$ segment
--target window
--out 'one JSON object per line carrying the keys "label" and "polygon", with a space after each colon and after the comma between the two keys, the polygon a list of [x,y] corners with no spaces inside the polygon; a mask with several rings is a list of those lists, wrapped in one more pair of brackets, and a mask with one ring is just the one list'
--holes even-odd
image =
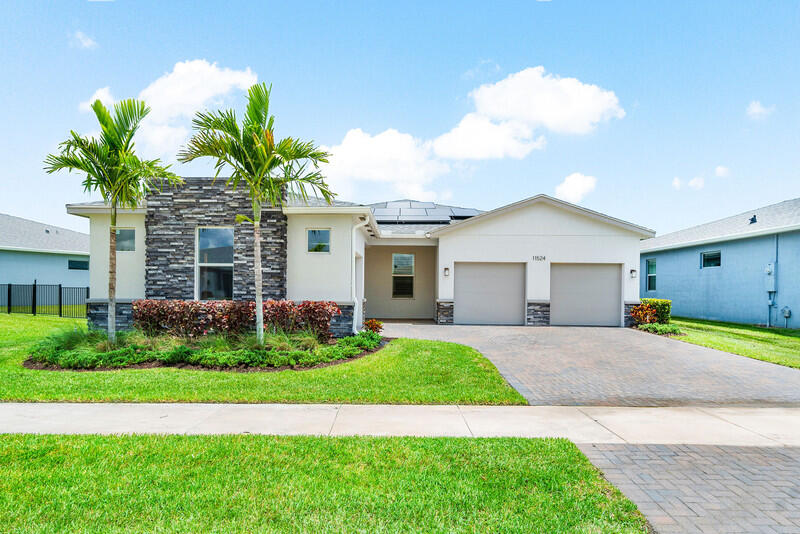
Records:
{"label": "window", "polygon": [[68,260],[68,270],[89,270],[89,260]]}
{"label": "window", "polygon": [[414,292],[414,254],[404,254],[396,253],[392,255],[392,298],[413,298]]}
{"label": "window", "polygon": [[656,291],[656,261],[657,260],[653,259],[646,260],[647,291]]}
{"label": "window", "polygon": [[330,229],[310,229],[307,231],[308,243],[308,252],[323,252],[327,253],[330,252]]}
{"label": "window", "polygon": [[229,300],[233,298],[232,288],[233,284],[233,256],[234,230],[230,227],[218,227],[214,228],[198,228],[197,232],[196,295],[199,300]]}
{"label": "window", "polygon": [[721,251],[715,251],[713,252],[705,252],[701,254],[701,268],[717,267],[721,266]]}
{"label": "window", "polygon": [[118,228],[116,231],[116,252],[135,251],[135,229],[124,229]]}

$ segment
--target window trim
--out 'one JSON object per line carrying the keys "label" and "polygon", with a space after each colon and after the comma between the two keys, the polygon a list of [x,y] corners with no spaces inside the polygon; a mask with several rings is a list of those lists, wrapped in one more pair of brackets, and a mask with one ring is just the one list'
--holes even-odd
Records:
{"label": "window trim", "polygon": [[[652,292],[657,291],[657,265],[656,258],[650,258],[645,260],[645,280],[646,284],[645,291],[648,292]],[[651,274],[649,272],[649,266],[651,262],[655,267],[655,272]],[[650,289],[650,277],[653,277],[654,283],[654,289]]]}
{"label": "window trim", "polygon": [[[391,263],[390,267],[391,277],[391,300],[401,300],[406,301],[415,299],[416,282],[415,278],[416,276],[416,253],[398,252],[393,252],[391,256]],[[394,259],[395,255],[408,255],[412,256],[412,265],[411,263],[412,270],[411,274],[394,274]],[[411,288],[411,296],[395,296],[394,291],[394,279],[398,277],[405,278],[411,278],[412,287]]]}
{"label": "window trim", "polygon": [[[712,250],[708,251],[702,251],[700,254],[700,269],[721,268],[722,264],[721,250]],[[710,255],[715,254],[719,256],[719,265],[713,265],[705,266],[705,259],[706,255]]]}
{"label": "window trim", "polygon": [[[305,227],[306,241],[306,254],[332,254],[333,247],[332,246],[332,227]],[[328,230],[328,251],[313,251],[309,250],[309,231],[319,231],[322,230]]]}
{"label": "window trim", "polygon": [[[235,246],[235,227],[232,225],[202,225],[195,227],[195,242],[194,275],[194,300],[199,301],[204,301],[200,298],[199,277],[200,267],[231,267],[232,280],[235,274],[235,262],[227,263],[199,263],[199,229],[231,229],[234,233],[234,248]],[[230,298],[233,299],[233,293]]]}
{"label": "window trim", "polygon": [[[124,252],[122,253],[136,252],[136,227],[119,226],[114,227],[115,233],[115,252],[117,253]],[[130,230],[134,232],[134,241],[133,239],[134,246],[133,250],[120,250],[117,244],[118,242],[117,237],[118,239],[117,232],[121,230]]]}

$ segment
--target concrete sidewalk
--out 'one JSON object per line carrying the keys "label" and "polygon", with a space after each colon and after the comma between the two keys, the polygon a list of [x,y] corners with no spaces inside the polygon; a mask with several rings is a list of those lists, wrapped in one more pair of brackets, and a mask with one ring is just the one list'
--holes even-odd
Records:
{"label": "concrete sidewalk", "polygon": [[683,444],[745,446],[800,446],[800,408],[688,407],[653,408],[528,406],[508,407],[482,406],[343,405],[241,404],[0,403],[0,433],[112,434],[117,433],[208,434],[346,435],[491,437],[498,436],[534,437],[565,437],[576,443]]}

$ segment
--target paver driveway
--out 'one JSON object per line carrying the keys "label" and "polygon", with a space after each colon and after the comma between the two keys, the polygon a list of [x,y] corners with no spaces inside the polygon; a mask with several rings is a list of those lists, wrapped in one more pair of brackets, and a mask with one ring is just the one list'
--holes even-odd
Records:
{"label": "paver driveway", "polygon": [[641,332],[632,329],[579,327],[538,327],[442,326],[429,324],[386,323],[384,333],[388,336],[452,341],[474,347],[492,361],[503,375],[532,405],[661,406],[700,405],[773,405],[800,406],[800,370],[793,369]]}

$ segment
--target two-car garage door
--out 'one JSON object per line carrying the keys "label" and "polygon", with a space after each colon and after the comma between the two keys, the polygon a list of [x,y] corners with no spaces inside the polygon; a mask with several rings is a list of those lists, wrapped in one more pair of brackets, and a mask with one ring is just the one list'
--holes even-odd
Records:
{"label": "two-car garage door", "polygon": [[[462,263],[456,262],[454,270],[454,324],[524,325],[526,316],[525,263]],[[550,325],[620,326],[621,318],[621,268],[619,264],[561,264],[553,263],[550,272]]]}

